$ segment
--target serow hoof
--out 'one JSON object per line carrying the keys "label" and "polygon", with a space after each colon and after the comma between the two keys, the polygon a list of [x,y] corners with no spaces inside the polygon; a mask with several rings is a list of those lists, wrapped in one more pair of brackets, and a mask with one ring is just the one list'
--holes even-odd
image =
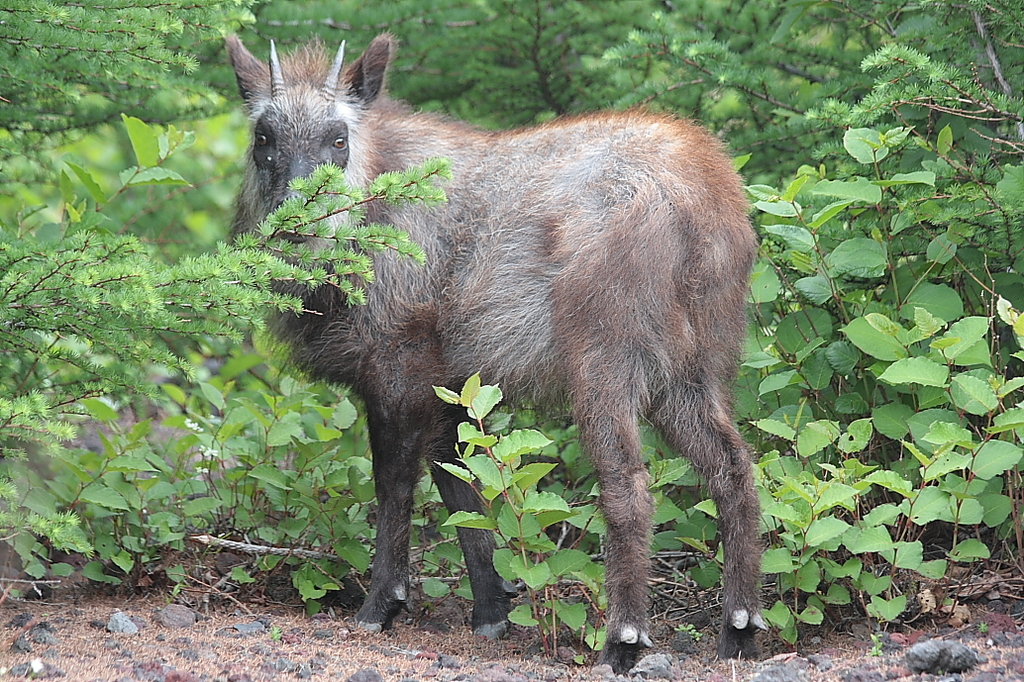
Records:
{"label": "serow hoof", "polygon": [[616,674],[625,674],[634,666],[642,650],[654,646],[647,633],[631,626],[626,626],[621,631],[618,638],[619,642],[607,641],[599,659],[599,664],[608,664]]}
{"label": "serow hoof", "polygon": [[509,623],[507,620],[499,623],[484,624],[475,626],[473,630],[475,635],[483,637],[492,640],[501,639],[508,633],[509,627]]}
{"label": "serow hoof", "polygon": [[730,658],[755,659],[758,655],[758,649],[755,639],[755,633],[759,630],[767,630],[767,625],[759,612],[755,612],[752,617],[746,609],[740,609],[732,612],[727,623],[723,626],[718,645],[718,656],[723,659]]}

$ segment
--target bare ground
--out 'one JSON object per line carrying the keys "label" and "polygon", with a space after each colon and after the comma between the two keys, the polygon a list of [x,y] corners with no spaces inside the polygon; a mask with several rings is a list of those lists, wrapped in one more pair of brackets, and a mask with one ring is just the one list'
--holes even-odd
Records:
{"label": "bare ground", "polygon": [[[0,679],[115,680],[119,682],[165,682],[273,680],[350,680],[354,682],[555,682],[628,682],[605,667],[591,667],[593,655],[581,666],[572,659],[586,651],[571,641],[560,643],[554,656],[544,654],[535,631],[516,628],[508,639],[496,643],[472,636],[464,622],[470,607],[454,598],[399,623],[388,633],[373,635],[353,627],[352,612],[306,617],[298,607],[222,602],[218,608],[198,608],[198,620],[191,624],[193,609],[178,608],[159,614],[172,599],[165,593],[123,598],[78,589],[58,591],[46,601],[7,601],[0,606]],[[764,660],[720,662],[714,659],[714,613],[711,607],[693,612],[698,641],[675,629],[679,622],[665,617],[672,610],[663,608],[655,620],[655,648],[630,675],[635,680],[794,682],[1003,682],[1024,680],[1024,637],[1019,632],[1024,595],[1008,595],[1005,588],[998,598],[976,602],[959,616],[970,620],[956,629],[929,615],[901,632],[877,633],[873,641],[868,623],[856,620],[803,633],[794,652],[772,632],[762,637]],[[931,672],[912,672],[906,654],[916,642],[930,639],[967,645],[981,660],[962,673],[935,667]],[[119,610],[141,628],[136,634],[117,634],[107,630],[112,616]],[[184,627],[163,623],[172,610],[186,616]]]}

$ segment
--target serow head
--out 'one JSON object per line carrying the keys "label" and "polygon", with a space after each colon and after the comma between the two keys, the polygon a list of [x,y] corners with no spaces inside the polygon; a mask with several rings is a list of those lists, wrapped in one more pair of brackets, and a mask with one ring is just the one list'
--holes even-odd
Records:
{"label": "serow head", "polygon": [[291,179],[308,176],[318,166],[329,163],[344,169],[350,177],[354,166],[358,165],[359,151],[351,148],[359,139],[359,126],[365,112],[383,90],[385,72],[394,50],[395,40],[387,34],[377,37],[355,63],[344,67],[344,41],[332,61],[319,42],[310,43],[280,60],[275,45],[271,41],[269,62],[265,64],[254,57],[236,36],[227,37],[226,45],[252,127],[252,137],[245,179],[239,199],[239,213],[235,225],[235,232],[251,229],[294,193],[288,188]]}

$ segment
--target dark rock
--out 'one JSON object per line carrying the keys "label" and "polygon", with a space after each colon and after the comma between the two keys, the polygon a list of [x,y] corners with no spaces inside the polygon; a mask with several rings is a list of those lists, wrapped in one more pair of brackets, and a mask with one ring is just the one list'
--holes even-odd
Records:
{"label": "dark rock", "polygon": [[298,669],[295,673],[296,677],[300,679],[308,679],[312,677],[313,671],[311,667],[307,664],[300,664]]}
{"label": "dark rock", "polygon": [[236,631],[244,635],[251,635],[265,632],[267,629],[262,622],[257,621],[249,623],[236,624],[233,626]]}
{"label": "dark rock", "polygon": [[147,621],[143,618],[136,615],[132,615],[128,617],[136,626],[140,631],[145,629],[148,625]]}
{"label": "dark rock", "polygon": [[805,670],[799,666],[788,663],[775,665],[760,672],[752,679],[752,682],[807,682],[809,678]]}
{"label": "dark rock", "polygon": [[911,647],[904,656],[908,667],[915,672],[925,672],[933,674],[938,674],[950,672],[964,672],[976,666],[981,660],[977,653],[961,643],[936,640],[922,641]]}
{"label": "dark rock", "polygon": [[438,666],[443,669],[457,669],[461,667],[461,665],[457,659],[451,656],[439,653],[437,661]]}
{"label": "dark rock", "polygon": [[333,629],[319,629],[312,632],[312,637],[318,639],[328,640],[333,638],[335,633]]}
{"label": "dark rock", "polygon": [[472,682],[521,682],[523,678],[513,676],[506,670],[498,666],[493,666],[482,671],[472,678]]}
{"label": "dark rock", "polygon": [[127,615],[120,611],[115,611],[111,616],[107,623],[106,628],[109,632],[121,634],[135,634],[139,632],[139,626],[131,620]]}
{"label": "dark rock", "polygon": [[292,672],[299,668],[297,664],[289,659],[281,657],[271,662],[272,668],[278,672]]}
{"label": "dark rock", "polygon": [[102,630],[106,628],[106,622],[98,619],[93,619],[88,622],[89,627]]}
{"label": "dark rock", "polygon": [[14,629],[22,628],[29,624],[34,618],[33,614],[26,612],[15,615],[6,625],[6,627]]}
{"label": "dark rock", "polygon": [[172,670],[174,668],[166,667],[161,663],[156,661],[150,661],[137,664],[133,669],[133,677],[140,682],[166,682],[166,674],[168,670]]}
{"label": "dark rock", "polygon": [[876,670],[863,667],[849,669],[841,675],[842,682],[884,682],[885,678]]}
{"label": "dark rock", "polygon": [[155,616],[156,622],[164,627],[173,628],[183,628],[192,627],[196,621],[196,615],[194,611],[184,606],[176,604],[170,604],[157,612]]}
{"label": "dark rock", "polygon": [[647,679],[672,679],[672,661],[664,654],[657,653],[645,656],[638,661],[631,672],[632,674],[639,675]]}
{"label": "dark rock", "polygon": [[10,648],[13,653],[32,653],[32,646],[30,641],[28,638],[26,633],[22,633],[12,643]]}
{"label": "dark rock", "polygon": [[359,670],[349,677],[347,678],[346,682],[383,682],[383,678],[377,670],[370,668],[365,668]]}
{"label": "dark rock", "polygon": [[698,651],[696,644],[691,633],[687,631],[681,630],[674,634],[670,644],[671,648],[676,652],[690,656],[696,655]]}
{"label": "dark rock", "polygon": [[55,635],[55,628],[48,622],[43,622],[31,628],[29,632],[29,637],[33,643],[51,646],[59,644],[59,640]]}
{"label": "dark rock", "polygon": [[808,662],[820,671],[827,671],[833,667],[833,661],[828,655],[820,654],[812,654],[807,657]]}

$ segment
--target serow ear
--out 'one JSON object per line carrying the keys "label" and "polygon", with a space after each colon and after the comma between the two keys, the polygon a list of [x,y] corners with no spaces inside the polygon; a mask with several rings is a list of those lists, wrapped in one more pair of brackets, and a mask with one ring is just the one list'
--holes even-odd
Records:
{"label": "serow ear", "polygon": [[253,56],[236,36],[227,36],[226,41],[227,50],[236,75],[238,85],[241,95],[248,105],[259,96],[265,96],[270,90],[270,76],[268,67]]}
{"label": "serow ear", "polygon": [[346,69],[342,81],[349,92],[365,105],[371,104],[383,90],[385,77],[387,68],[396,50],[396,40],[391,34],[381,34],[374,39],[362,55]]}

